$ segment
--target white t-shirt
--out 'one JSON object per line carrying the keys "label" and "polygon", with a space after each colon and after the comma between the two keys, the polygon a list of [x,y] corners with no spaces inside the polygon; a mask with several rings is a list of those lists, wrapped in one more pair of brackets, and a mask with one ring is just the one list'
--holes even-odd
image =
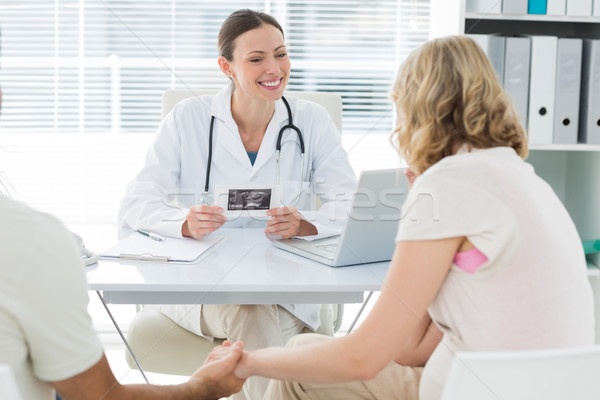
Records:
{"label": "white t-shirt", "polygon": [[66,379],[86,370],[99,361],[104,351],[87,312],[88,296],[84,268],[73,236],[53,217],[35,211],[25,205],[0,195],[0,364],[7,364],[12,367],[22,398],[28,400],[54,400],[54,391],[46,382]]}
{"label": "white t-shirt", "polygon": [[403,217],[397,237],[398,241],[437,239],[464,236],[487,257],[487,261],[474,273],[468,273],[453,265],[428,312],[445,335],[425,367],[420,386],[420,400],[439,400],[454,351],[495,351],[592,345],[594,341],[594,317],[592,292],[587,278],[585,258],[581,241],[575,227],[566,210],[549,185],[535,174],[532,166],[524,162],[511,148],[502,147],[468,152],[462,151],[435,164],[417,179],[404,206]]}

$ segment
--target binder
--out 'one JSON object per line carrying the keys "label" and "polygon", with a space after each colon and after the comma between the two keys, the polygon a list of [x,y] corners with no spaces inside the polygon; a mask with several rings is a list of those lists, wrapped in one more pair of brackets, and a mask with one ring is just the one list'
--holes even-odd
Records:
{"label": "binder", "polygon": [[566,13],[566,4],[567,0],[548,0],[547,3],[547,14],[550,15],[565,15]]}
{"label": "binder", "polygon": [[600,17],[600,0],[594,0],[592,8],[592,15],[596,17]]}
{"label": "binder", "polygon": [[529,97],[528,128],[529,144],[552,144],[553,140],[554,106],[556,73],[556,62],[558,38],[554,36],[531,36],[531,43],[530,94]]}
{"label": "binder", "polygon": [[528,8],[527,10],[528,14],[546,14],[547,12],[547,1],[545,0],[528,0]]}
{"label": "binder", "polygon": [[504,79],[504,88],[512,100],[522,125],[526,128],[527,122],[529,87],[530,55],[530,47],[531,39],[528,37],[506,37],[505,48]]}
{"label": "binder", "polygon": [[582,60],[580,108],[579,134],[578,141],[583,143],[600,145],[600,39],[593,40],[589,39],[584,39],[583,43]]}
{"label": "binder", "polygon": [[524,0],[502,0],[502,14],[514,14],[523,15],[527,14],[527,10],[528,2]]}
{"label": "binder", "polygon": [[574,38],[558,38],[557,53],[556,78],[555,85],[556,89],[555,98],[555,113],[553,137],[554,144],[573,144],[577,143],[577,135],[579,115],[580,90],[581,74],[582,46],[582,39]]}
{"label": "binder", "polygon": [[500,14],[502,11],[502,0],[467,0],[466,9],[467,12],[489,14]]}
{"label": "binder", "polygon": [[134,232],[114,245],[110,248],[100,253],[100,258],[110,260],[121,260],[178,263],[195,263],[215,249],[225,238],[221,236],[214,235],[208,235],[200,240],[189,238],[173,238],[169,237],[163,241],[157,241],[150,238]]}
{"label": "binder", "polygon": [[571,16],[592,16],[592,0],[567,0],[566,15]]}
{"label": "binder", "polygon": [[489,59],[497,75],[500,85],[503,85],[504,65],[505,41],[505,37],[496,35],[486,34],[468,34],[468,36],[477,42]]}

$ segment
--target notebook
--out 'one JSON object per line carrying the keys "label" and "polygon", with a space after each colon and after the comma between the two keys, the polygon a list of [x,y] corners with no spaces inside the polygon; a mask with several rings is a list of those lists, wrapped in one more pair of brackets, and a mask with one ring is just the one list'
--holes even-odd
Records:
{"label": "notebook", "polygon": [[360,175],[356,192],[353,198],[350,211],[341,235],[309,241],[298,238],[286,239],[275,241],[275,246],[279,248],[333,267],[367,263],[390,260],[395,247],[395,239],[401,215],[401,207],[406,198],[408,191],[408,182],[406,178],[404,168],[363,171]]}

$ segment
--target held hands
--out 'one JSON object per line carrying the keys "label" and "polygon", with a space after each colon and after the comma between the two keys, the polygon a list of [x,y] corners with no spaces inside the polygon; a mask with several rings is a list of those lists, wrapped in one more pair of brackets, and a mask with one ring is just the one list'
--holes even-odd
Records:
{"label": "held hands", "polygon": [[232,343],[226,340],[223,345],[215,347],[208,356],[202,367],[195,372],[190,379],[190,382],[196,382],[201,391],[210,395],[208,398],[221,398],[240,391],[246,379],[240,379],[233,373],[244,352],[243,351],[244,346],[242,342],[238,342]]}
{"label": "held hands", "polygon": [[236,366],[234,370],[234,375],[240,379],[246,379],[253,375],[252,374],[249,364],[249,358],[251,355],[249,351],[244,351]]}
{"label": "held hands", "polygon": [[270,217],[265,228],[265,234],[270,240],[274,240],[282,238],[287,239],[296,236],[303,236],[314,235],[318,233],[316,227],[307,221],[303,219],[301,215],[295,207],[287,207],[285,206],[268,210],[266,214]]}
{"label": "held hands", "polygon": [[207,234],[215,231],[221,227],[228,219],[222,214],[223,210],[221,207],[208,205],[196,205],[191,207],[184,223],[182,226],[182,232],[183,236],[187,236],[196,239],[201,239]]}

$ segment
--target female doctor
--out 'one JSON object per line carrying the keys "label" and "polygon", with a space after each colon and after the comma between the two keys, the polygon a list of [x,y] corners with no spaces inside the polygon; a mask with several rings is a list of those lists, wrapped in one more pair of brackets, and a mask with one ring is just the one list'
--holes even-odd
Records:
{"label": "female doctor", "polygon": [[[179,103],[163,121],[141,171],[129,185],[120,208],[120,231],[145,229],[174,237],[186,236],[200,239],[222,227],[265,226],[264,231],[269,238],[315,235],[326,229],[341,228],[347,212],[346,208],[355,190],[356,178],[341,144],[340,135],[326,110],[319,105],[289,96],[282,97],[291,72],[282,28],[274,18],[266,14],[249,10],[240,10],[231,14],[222,25],[218,40],[220,69],[232,82],[215,95],[190,98]],[[247,349],[284,345],[288,339],[306,328],[314,330],[319,326],[319,305],[205,305],[201,306],[163,306],[162,311],[181,326],[199,335],[243,341]],[[222,208],[213,204],[214,185],[281,185],[281,207],[267,210],[268,222],[245,218],[229,220],[224,216]],[[261,399],[269,381],[263,378],[250,378],[242,391],[248,399]],[[322,205],[315,213],[312,193],[320,198]]]}

